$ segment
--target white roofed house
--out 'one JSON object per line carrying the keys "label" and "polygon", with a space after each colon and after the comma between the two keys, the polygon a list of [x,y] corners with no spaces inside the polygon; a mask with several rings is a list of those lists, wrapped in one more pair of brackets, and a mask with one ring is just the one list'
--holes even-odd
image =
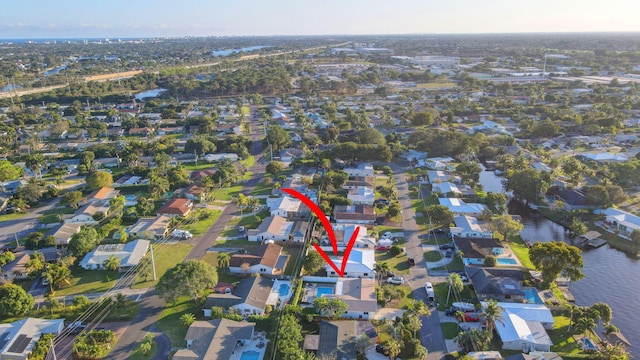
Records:
{"label": "white roofed house", "polygon": [[595,213],[598,214],[603,214],[605,218],[604,224],[612,227],[619,231],[621,235],[629,236],[635,231],[640,231],[640,217],[624,211],[612,208],[601,210],[596,210]]}
{"label": "white roofed house", "polygon": [[375,199],[375,195],[373,189],[369,187],[359,187],[350,189],[349,190],[347,197],[354,205],[366,204],[367,205],[373,205]]}
{"label": "white roofed house", "polygon": [[203,312],[205,317],[211,317],[211,308],[215,306],[220,307],[226,310],[232,307],[238,310],[242,316],[257,315],[263,315],[274,283],[273,280],[265,278],[261,276],[253,276],[240,280],[237,286],[233,289],[231,294],[212,293],[208,295],[203,305]]}
{"label": "white roofed house", "polygon": [[64,222],[50,235],[54,236],[56,245],[59,246],[67,246],[73,235],[78,232],[83,225],[82,223],[68,223]]}
{"label": "white roofed house", "polygon": [[[496,322],[496,330],[502,342],[503,349],[508,350],[517,350],[525,352],[536,351],[543,351],[548,352],[553,344],[546,331],[552,329],[554,324],[554,319],[550,310],[544,304],[516,303],[497,303],[504,309],[502,314],[503,322]],[[482,302],[483,308],[488,303]]]}
{"label": "white roofed house", "polygon": [[120,259],[119,271],[125,271],[138,264],[148,250],[150,243],[148,240],[135,240],[124,244],[112,244],[100,245],[90,252],[86,254],[80,263],[80,266],[87,270],[98,270],[104,268],[104,262],[110,258],[110,256],[114,256]]}
{"label": "white roofed house", "polygon": [[266,240],[283,241],[289,240],[291,231],[294,223],[292,221],[288,221],[284,218],[276,215],[277,216],[270,216],[264,219],[257,229],[251,229],[247,231],[248,239],[250,241],[262,241]]}
{"label": "white roofed house", "polygon": [[269,208],[272,216],[278,216],[289,219],[309,219],[311,213],[309,208],[305,205],[299,199],[287,196],[282,196],[278,198],[267,198],[267,205]]}
{"label": "white roofed house", "polygon": [[377,298],[375,292],[375,279],[365,278],[340,278],[337,282],[333,294],[326,294],[321,296],[332,298],[337,298],[343,301],[347,304],[347,310],[339,316],[343,318],[360,319],[373,319],[378,309]]}
{"label": "white roofed house", "polygon": [[80,223],[86,225],[95,225],[100,223],[94,219],[95,214],[101,213],[106,216],[110,208],[109,201],[94,201],[84,206],[77,210],[71,218],[65,220],[66,223]]}
{"label": "white roofed house", "polygon": [[369,176],[374,176],[374,170],[373,165],[372,165],[368,163],[360,163],[354,168],[345,168],[344,171],[348,173],[349,177],[364,176],[364,177]]}
{"label": "white roofed house", "polygon": [[[375,278],[375,257],[373,249],[359,249],[353,248],[350,254],[344,271],[344,277],[355,278]],[[338,256],[336,257],[330,257],[338,269],[341,269],[343,256]],[[339,276],[330,265],[325,265],[328,277],[335,277]]]}
{"label": "white roofed house", "polygon": [[476,218],[471,216],[463,215],[459,215],[454,218],[455,227],[450,227],[450,234],[452,237],[473,238],[493,238],[493,232],[487,222],[480,221]]}
{"label": "white roofed house", "polygon": [[[353,224],[333,224],[334,233],[336,237],[338,250],[341,251],[345,249],[348,244],[354,231],[359,228],[358,233],[356,238],[354,248],[366,248],[373,249],[376,244],[376,240],[368,235],[368,231],[365,226]],[[321,249],[327,252],[332,250],[332,246],[328,237],[329,236],[325,236],[320,239],[319,245]]]}
{"label": "white roofed house", "polygon": [[439,198],[438,200],[440,205],[446,206],[448,208],[455,214],[462,215],[467,215],[476,216],[481,215],[484,211],[488,209],[485,204],[473,203],[467,203],[463,200],[458,198]]}
{"label": "white roofed house", "polygon": [[0,324],[0,359],[5,360],[27,360],[35,345],[43,334],[60,334],[64,328],[64,319],[50,319],[26,318],[10,323]]}

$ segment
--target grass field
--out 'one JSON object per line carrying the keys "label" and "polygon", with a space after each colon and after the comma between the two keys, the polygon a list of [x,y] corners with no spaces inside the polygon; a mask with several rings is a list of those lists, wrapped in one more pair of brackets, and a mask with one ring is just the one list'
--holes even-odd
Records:
{"label": "grass field", "polygon": [[61,207],[59,208],[54,208],[43,213],[43,215],[39,217],[39,221],[44,224],[48,224],[61,222],[60,220],[62,215],[67,214],[74,214],[75,209],[68,207]]}
{"label": "grass field", "polygon": [[202,215],[208,214],[208,217],[204,219],[196,221],[188,225],[184,226],[184,230],[191,232],[194,236],[198,236],[203,234],[207,231],[210,226],[214,224],[222,212],[223,211],[217,210],[211,210],[199,209],[195,215],[195,217],[199,219]]}
{"label": "grass field", "polygon": [[454,83],[450,82],[446,82],[444,83],[423,83],[417,84],[416,88],[423,89],[437,89],[448,88],[452,88],[458,86]]}
{"label": "grass field", "polygon": [[393,258],[388,252],[376,251],[375,257],[376,263],[386,262],[388,266],[390,271],[401,274],[408,274],[409,270],[408,257],[403,253]]}
{"label": "grass field", "polygon": [[[434,285],[434,289],[436,300],[439,303],[438,310],[443,311],[449,308],[453,302],[460,301],[456,300],[452,293],[449,297],[449,301],[447,303],[448,288],[449,290],[448,283],[445,282]],[[475,300],[476,296],[474,292],[466,285],[459,297],[461,299],[466,299]]]}
{"label": "grass field", "polygon": [[[157,278],[158,279],[169,269],[173,267],[181,261],[193,247],[193,245],[180,243],[159,246],[154,244],[154,256]],[[136,279],[134,285],[133,283],[132,288],[141,288],[153,286],[158,282],[156,281],[141,281],[145,279]]]}
{"label": "grass field", "polygon": [[442,259],[442,254],[438,251],[435,250],[431,251],[425,252],[424,257],[425,257],[425,261],[430,262],[434,262],[438,261]]}
{"label": "grass field", "polygon": [[0,215],[0,223],[6,221],[15,220],[27,215],[27,213],[14,213],[10,214],[4,214]]}
{"label": "grass field", "polygon": [[459,255],[455,255],[453,261],[445,266],[440,266],[429,270],[436,270],[434,271],[443,270],[456,271],[460,271],[464,270],[464,264],[461,259]]}
{"label": "grass field", "polygon": [[79,267],[72,267],[72,274],[74,278],[69,286],[55,291],[56,296],[62,296],[100,292],[104,292],[112,288],[119,275],[117,271],[95,270],[85,270]]}
{"label": "grass field", "polygon": [[460,326],[456,323],[450,322],[442,322],[441,325],[442,331],[445,339],[452,339],[456,337],[460,330]]}
{"label": "grass field", "polygon": [[214,199],[218,200],[222,200],[229,201],[233,200],[242,189],[243,185],[238,184],[233,186],[222,188],[218,190],[214,193]]}
{"label": "grass field", "polygon": [[194,303],[193,299],[189,298],[181,298],[174,304],[168,304],[167,306],[162,312],[156,324],[171,340],[172,347],[186,347],[186,341],[184,340],[188,327],[181,324],[179,319],[182,314],[191,313],[197,317],[202,313],[201,306]]}
{"label": "grass field", "polygon": [[147,354],[143,354],[138,347],[128,358],[128,360],[148,360],[152,359],[155,355],[157,351],[157,345],[155,341],[154,342],[153,340],[151,349]]}
{"label": "grass field", "polygon": [[529,250],[520,236],[516,236],[511,238],[511,240],[508,244],[515,255],[516,255],[523,266],[529,269],[535,269],[535,268],[529,257]]}
{"label": "grass field", "polygon": [[261,182],[254,188],[253,188],[250,194],[252,196],[267,195],[271,195],[273,187],[273,184],[266,184],[262,182]]}
{"label": "grass field", "polygon": [[575,341],[575,340],[568,331],[569,322],[569,318],[565,316],[554,316],[554,325],[552,330],[548,331],[548,334],[554,344],[551,348],[551,350],[557,352],[573,354],[577,354],[581,351],[578,344]]}

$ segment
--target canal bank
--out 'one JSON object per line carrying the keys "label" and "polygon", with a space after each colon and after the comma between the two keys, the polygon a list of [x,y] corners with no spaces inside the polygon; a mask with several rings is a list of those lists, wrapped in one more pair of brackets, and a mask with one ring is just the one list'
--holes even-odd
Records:
{"label": "canal bank", "polygon": [[[590,306],[597,302],[607,303],[613,309],[613,324],[618,326],[633,346],[629,349],[636,357],[640,356],[640,333],[637,329],[640,322],[640,288],[637,284],[640,273],[640,260],[606,245],[597,249],[585,249],[582,254],[584,262],[583,271],[586,277],[582,280],[569,285],[570,291],[575,297],[577,305]],[[523,240],[534,242],[562,241],[572,245],[572,239],[562,226],[551,221],[539,214],[532,214],[530,209],[516,202],[509,202],[509,213],[521,216],[524,228],[520,234]],[[490,171],[482,171],[480,181],[486,191],[502,192],[502,179]]]}

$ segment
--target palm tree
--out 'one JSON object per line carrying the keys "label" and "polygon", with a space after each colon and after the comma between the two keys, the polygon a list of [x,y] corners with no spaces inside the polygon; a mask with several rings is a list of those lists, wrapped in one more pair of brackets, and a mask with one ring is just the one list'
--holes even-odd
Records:
{"label": "palm tree", "polygon": [[579,318],[576,323],[575,326],[577,331],[584,333],[586,336],[588,332],[593,332],[597,325],[596,321],[592,318],[587,316],[582,316],[584,317]]}
{"label": "palm tree", "polygon": [[248,205],[248,200],[247,196],[241,193],[239,193],[236,198],[235,201],[237,205],[241,212],[241,217],[243,217],[243,211],[244,207]]}
{"label": "palm tree", "polygon": [[219,252],[218,255],[217,259],[218,263],[218,267],[226,271],[228,270],[230,263],[230,257],[229,253],[223,252]]}
{"label": "palm tree", "polygon": [[103,262],[103,265],[105,269],[112,271],[117,271],[120,265],[121,259],[112,255],[110,255],[108,259]]}
{"label": "palm tree", "polygon": [[494,300],[489,300],[484,310],[485,319],[488,331],[492,333],[495,328],[497,322],[504,325],[504,319],[501,313],[505,310],[498,304],[498,302]]}
{"label": "palm tree", "polygon": [[180,316],[180,321],[183,326],[188,327],[195,321],[195,315],[191,313],[185,313]]}
{"label": "palm tree", "polygon": [[463,311],[459,310],[458,310],[454,313],[454,317],[458,320],[456,321],[461,322],[463,321],[465,317],[465,313]]}
{"label": "palm tree", "polygon": [[431,314],[424,302],[417,300],[411,300],[407,305],[407,311],[404,313],[408,316],[414,317],[418,317],[426,315],[427,316],[431,315]]}
{"label": "palm tree", "polygon": [[26,264],[26,268],[30,274],[36,276],[40,274],[45,268],[45,259],[43,254],[36,251],[31,254],[30,259]]}
{"label": "palm tree", "polygon": [[118,293],[116,296],[115,301],[116,308],[118,311],[118,313],[121,313],[123,309],[124,310],[126,302],[126,298],[122,293]]}
{"label": "palm tree", "polygon": [[413,337],[415,340],[417,333],[417,331],[421,328],[423,324],[420,318],[416,316],[409,316],[405,325],[411,332],[412,330]]}
{"label": "palm tree", "polygon": [[394,339],[390,339],[386,344],[385,348],[387,349],[389,357],[394,360],[399,355],[402,350],[402,344],[401,342]]}
{"label": "palm tree", "polygon": [[370,345],[372,341],[367,334],[363,333],[360,337],[356,339],[357,345],[357,347],[360,351],[360,353],[365,353],[366,348]]}
{"label": "palm tree", "polygon": [[375,266],[375,270],[378,277],[379,275],[379,280],[381,280],[386,275],[389,268],[388,264],[385,262],[381,262],[383,263],[376,263]]}

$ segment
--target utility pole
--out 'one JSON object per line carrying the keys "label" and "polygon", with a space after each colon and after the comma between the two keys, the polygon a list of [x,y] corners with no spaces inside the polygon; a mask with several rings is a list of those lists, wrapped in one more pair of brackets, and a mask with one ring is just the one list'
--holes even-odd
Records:
{"label": "utility pole", "polygon": [[150,249],[151,261],[153,277],[153,281],[155,281],[157,280],[156,273],[154,257],[153,252],[153,245],[150,245]]}
{"label": "utility pole", "polygon": [[53,339],[50,339],[50,350],[53,357],[53,360],[57,360],[57,357],[55,353],[55,348],[53,343]]}

